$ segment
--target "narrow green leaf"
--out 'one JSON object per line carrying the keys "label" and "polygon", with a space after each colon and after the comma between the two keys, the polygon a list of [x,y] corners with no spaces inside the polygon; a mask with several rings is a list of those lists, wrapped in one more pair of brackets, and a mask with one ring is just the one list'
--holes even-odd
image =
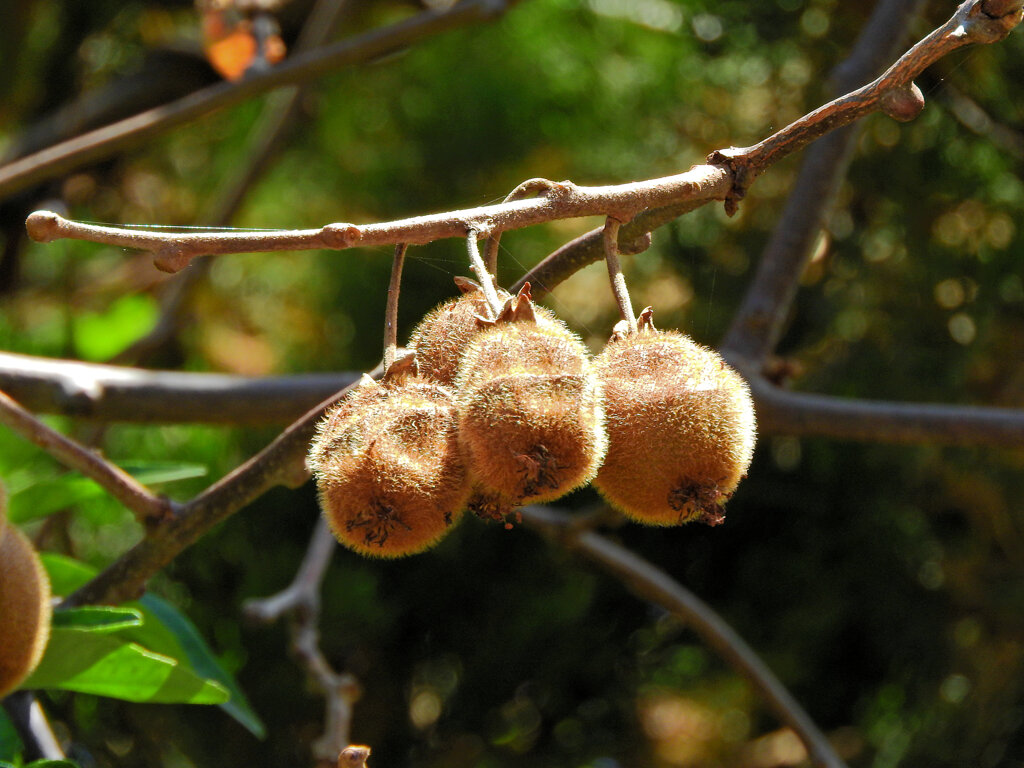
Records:
{"label": "narrow green leaf", "polygon": [[25,688],[57,688],[137,702],[207,704],[222,704],[230,698],[229,692],[217,682],[201,678],[173,659],[155,653],[115,635],[66,629],[54,629],[46,651],[38,667],[24,684]]}
{"label": "narrow green leaf", "polygon": [[55,612],[53,616],[53,628],[74,629],[95,632],[111,632],[143,624],[143,617],[140,611],[132,608],[105,606],[86,606]]}

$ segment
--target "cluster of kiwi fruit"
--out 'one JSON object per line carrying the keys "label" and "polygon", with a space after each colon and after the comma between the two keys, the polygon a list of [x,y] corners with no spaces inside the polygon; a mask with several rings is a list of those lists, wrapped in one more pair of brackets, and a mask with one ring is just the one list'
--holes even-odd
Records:
{"label": "cluster of kiwi fruit", "polygon": [[317,482],[321,506],[338,541],[362,555],[397,558],[424,550],[438,542],[468,509],[482,518],[506,521],[519,505],[552,501],[591,482],[606,500],[632,520],[666,527],[698,520],[714,525],[723,521],[723,506],[745,473],[753,454],[755,427],[753,405],[746,382],[717,355],[678,332],[654,329],[650,307],[640,315],[635,333],[620,324],[600,355],[593,359],[582,341],[552,312],[533,303],[528,284],[515,297],[499,289],[500,312],[492,312],[482,288],[466,278],[455,279],[463,294],[430,311],[412,332],[407,356],[390,366],[379,383],[367,376],[321,420],[307,463]]}
{"label": "cluster of kiwi fruit", "polygon": [[31,543],[20,530],[7,522],[7,498],[4,486],[0,482],[0,699],[17,688],[31,673],[39,663],[49,638],[51,613],[49,580]]}

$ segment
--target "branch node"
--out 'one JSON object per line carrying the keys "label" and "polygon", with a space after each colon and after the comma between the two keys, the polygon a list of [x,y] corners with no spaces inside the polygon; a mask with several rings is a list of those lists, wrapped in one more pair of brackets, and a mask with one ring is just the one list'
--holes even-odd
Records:
{"label": "branch node", "polygon": [[169,244],[156,251],[154,255],[154,266],[160,271],[173,274],[178,272],[188,266],[195,254],[190,253],[179,245],[175,244]]}
{"label": "branch node", "polygon": [[962,26],[966,35],[975,43],[988,44],[1000,41],[1006,37],[1012,29],[1020,23],[1024,14],[1021,0],[982,0],[971,7],[965,17]]}
{"label": "branch node", "polygon": [[707,156],[708,164],[723,166],[728,170],[733,177],[733,184],[725,200],[725,210],[728,216],[733,216],[738,210],[739,202],[745,195],[756,176],[756,172],[748,162],[749,154],[749,148],[731,147],[714,151]]}
{"label": "branch node", "polygon": [[334,223],[324,226],[321,231],[323,243],[325,247],[340,250],[349,248],[355,246],[360,240],[362,236],[361,230],[355,225],[344,223]]}
{"label": "branch node", "polygon": [[41,210],[31,213],[26,220],[26,229],[29,236],[35,242],[46,243],[59,238],[60,226],[63,220],[60,215],[51,211]]}
{"label": "branch node", "polygon": [[631,240],[625,241],[620,240],[618,246],[619,253],[625,255],[636,255],[644,252],[652,245],[652,233],[648,231]]}
{"label": "branch node", "polygon": [[879,104],[882,111],[891,118],[901,122],[907,122],[916,118],[925,107],[924,97],[920,89],[915,83],[911,83],[890,89],[881,96]]}

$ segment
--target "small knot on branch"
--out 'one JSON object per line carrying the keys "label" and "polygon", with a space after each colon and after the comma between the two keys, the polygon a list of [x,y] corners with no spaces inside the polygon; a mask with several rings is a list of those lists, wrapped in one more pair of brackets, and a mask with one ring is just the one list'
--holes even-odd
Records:
{"label": "small knot on branch", "polygon": [[974,43],[989,44],[1000,41],[1006,37],[1013,28],[1019,24],[1024,17],[1023,0],[981,0],[970,8],[962,24],[963,33]]}
{"label": "small knot on branch", "polygon": [[731,217],[738,211],[739,202],[745,195],[754,179],[755,175],[748,160],[750,152],[748,148],[731,147],[724,149],[716,150],[707,156],[708,164],[723,166],[727,168],[733,177],[733,184],[724,202],[726,214]]}
{"label": "small knot on branch", "polygon": [[924,97],[919,87],[912,82],[888,90],[881,96],[879,104],[882,111],[891,118],[901,122],[907,122],[916,118],[925,107]]}
{"label": "small knot on branch", "polygon": [[60,225],[63,220],[59,214],[46,210],[32,212],[26,219],[26,229],[29,236],[33,241],[44,243],[59,238]]}
{"label": "small knot on branch", "polygon": [[178,245],[167,245],[155,252],[154,259],[154,266],[159,270],[168,273],[176,273],[188,266],[195,254],[187,251]]}
{"label": "small knot on branch", "polygon": [[360,240],[362,236],[361,230],[356,225],[341,223],[335,223],[324,226],[322,230],[322,238],[324,246],[330,248],[339,250],[349,248],[355,246]]}
{"label": "small knot on branch", "polygon": [[646,232],[639,236],[630,240],[625,241],[621,240],[618,243],[618,250],[620,254],[629,255],[636,255],[644,252],[652,245],[652,232]]}

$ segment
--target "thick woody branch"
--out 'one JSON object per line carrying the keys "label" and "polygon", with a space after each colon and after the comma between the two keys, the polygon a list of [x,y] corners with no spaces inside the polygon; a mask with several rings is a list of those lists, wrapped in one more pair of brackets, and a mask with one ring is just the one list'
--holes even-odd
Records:
{"label": "thick woody branch", "polygon": [[685,622],[710,647],[754,686],[775,714],[795,731],[805,746],[814,765],[832,768],[844,768],[844,762],[837,756],[826,738],[799,704],[765,664],[735,631],[705,603],[666,573],[626,548],[585,527],[574,524],[573,517],[546,508],[530,507],[522,509],[523,522],[546,533],[570,549],[581,554],[612,574],[636,595],[660,606]]}
{"label": "thick woody branch", "polygon": [[36,418],[5,393],[0,390],[0,423],[46,451],[63,464],[91,478],[134,513],[137,520],[146,525],[155,525],[172,514],[173,504],[168,500],[156,496],[128,474],[99,455],[51,428]]}
{"label": "thick woody branch", "polygon": [[1024,410],[1004,408],[957,405],[941,405],[864,400],[785,390],[756,374],[748,378],[756,406],[759,431],[771,434],[785,434],[890,444],[914,444],[918,443],[1018,448],[1024,446]]}
{"label": "thick woody branch", "polygon": [[[351,373],[255,378],[203,373],[159,372],[74,362],[48,360],[0,352],[0,386],[35,411],[85,417],[105,422],[160,423],[219,423],[237,425],[255,425],[290,422],[337,391],[357,381],[360,374]],[[1006,408],[908,403],[847,398],[786,390],[771,383],[737,357],[729,360],[748,377],[756,402],[761,433],[811,435],[838,439],[902,444],[923,442],[962,445],[1024,446],[1024,411]]]}
{"label": "thick woody branch", "polygon": [[0,389],[34,412],[60,414],[103,422],[159,423],[203,423],[233,425],[288,424],[317,403],[358,380],[359,373],[331,373],[259,378],[221,374],[160,371],[41,358],[0,351]]}
{"label": "thick woody branch", "polygon": [[304,82],[340,68],[380,58],[409,46],[427,37],[470,24],[488,21],[505,10],[508,5],[501,0],[464,0],[447,11],[428,10],[402,22],[347,39],[314,51],[298,54],[267,71],[232,83],[221,83],[193,93],[181,99],[73,138],[10,163],[0,169],[0,200],[23,189],[66,173],[91,162],[100,161],[122,150],[136,147],[174,127],[187,123],[215,110],[241,103],[255,96],[279,87]]}

